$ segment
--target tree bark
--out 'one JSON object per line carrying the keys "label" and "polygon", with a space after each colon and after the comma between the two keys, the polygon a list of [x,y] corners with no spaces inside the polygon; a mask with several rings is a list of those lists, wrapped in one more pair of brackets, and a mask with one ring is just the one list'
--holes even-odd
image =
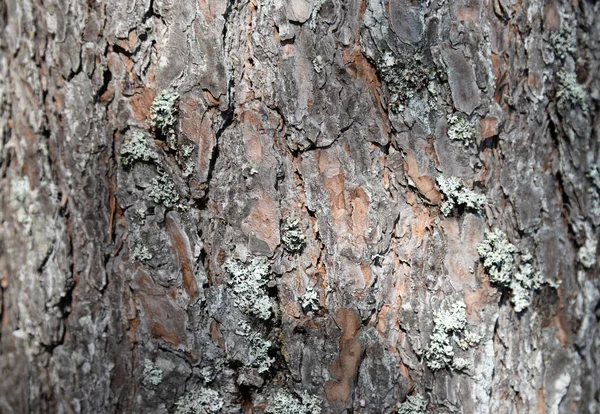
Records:
{"label": "tree bark", "polygon": [[0,413],[286,413],[392,413],[598,413],[600,409],[600,281],[596,259],[600,220],[599,122],[600,3],[594,1],[488,0],[97,0],[0,0],[0,297]]}

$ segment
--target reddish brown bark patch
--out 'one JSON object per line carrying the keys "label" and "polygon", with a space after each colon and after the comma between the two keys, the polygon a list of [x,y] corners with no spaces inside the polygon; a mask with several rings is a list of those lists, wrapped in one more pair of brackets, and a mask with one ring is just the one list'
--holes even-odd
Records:
{"label": "reddish brown bark patch", "polygon": [[432,204],[439,204],[441,201],[441,193],[437,191],[433,178],[428,175],[420,175],[415,155],[411,152],[407,152],[404,164],[405,173],[409,176],[421,194]]}
{"label": "reddish brown bark patch", "polygon": [[131,109],[134,116],[137,121],[145,121],[150,114],[150,109],[152,105],[156,92],[153,88],[145,88],[144,89],[140,89],[130,98]]}
{"label": "reddish brown bark patch", "polygon": [[184,289],[185,289],[192,300],[198,297],[198,289],[193,274],[193,269],[192,254],[188,238],[187,236],[176,220],[172,217],[172,213],[169,213],[166,218],[166,228],[177,257],[182,276]]}
{"label": "reddish brown bark patch", "polygon": [[498,135],[498,122],[497,118],[493,117],[488,117],[481,119],[481,138],[484,139],[489,138],[493,136]]}
{"label": "reddish brown bark patch", "polygon": [[339,340],[339,355],[329,367],[329,372],[332,379],[326,382],[325,387],[325,395],[328,401],[341,401],[345,403],[349,403],[354,381],[355,381],[357,376],[358,368],[362,353],[362,345],[356,336],[360,328],[360,317],[356,311],[349,309],[341,308],[336,311],[336,321],[338,325],[342,330],[342,334]]}
{"label": "reddish brown bark patch", "polygon": [[265,243],[272,253],[280,243],[279,230],[279,219],[277,203],[268,195],[263,193],[261,198],[255,202],[250,213],[246,218],[242,226],[243,230],[249,235]]}
{"label": "reddish brown bark patch", "polygon": [[151,278],[145,271],[138,269],[134,277],[132,285],[135,295],[139,299],[145,314],[141,318],[140,322],[148,325],[152,338],[160,339],[177,347],[182,343],[185,336],[185,324],[186,316],[182,309],[176,304],[162,287],[155,284]]}

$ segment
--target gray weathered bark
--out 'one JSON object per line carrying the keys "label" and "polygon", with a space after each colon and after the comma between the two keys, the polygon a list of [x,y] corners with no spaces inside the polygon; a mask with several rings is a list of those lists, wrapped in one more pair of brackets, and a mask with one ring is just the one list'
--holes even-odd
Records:
{"label": "gray weathered bark", "polygon": [[[599,121],[600,3],[594,1],[490,0],[1,0],[0,5],[0,299],[0,413],[318,412],[419,413],[420,396],[434,413],[600,413],[600,283],[596,259],[600,220]],[[486,240],[496,235],[500,238],[485,252]]]}

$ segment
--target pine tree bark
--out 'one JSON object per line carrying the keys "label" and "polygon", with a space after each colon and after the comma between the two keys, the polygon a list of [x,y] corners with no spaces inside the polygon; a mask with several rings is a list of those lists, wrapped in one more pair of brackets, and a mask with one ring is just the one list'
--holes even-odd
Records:
{"label": "pine tree bark", "polygon": [[[285,412],[368,413],[408,412],[409,403],[421,397],[431,413],[597,413],[600,409],[600,280],[596,258],[600,219],[599,124],[600,3],[594,1],[488,0],[126,0],[5,0],[0,2],[0,299],[0,413],[100,413]],[[497,228],[506,236],[502,258],[489,265],[480,247]],[[455,176],[460,189],[450,190],[440,183]],[[511,282],[501,283],[494,272],[504,272]]]}

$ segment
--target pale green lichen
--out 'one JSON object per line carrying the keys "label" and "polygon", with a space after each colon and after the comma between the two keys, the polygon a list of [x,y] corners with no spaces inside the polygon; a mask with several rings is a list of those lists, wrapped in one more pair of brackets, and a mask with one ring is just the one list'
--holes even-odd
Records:
{"label": "pale green lichen", "polygon": [[15,217],[17,222],[22,225],[24,230],[27,234],[31,234],[34,225],[35,217],[40,213],[40,206],[37,201],[38,189],[31,190],[29,178],[25,176],[22,177],[15,177],[10,182],[11,193],[16,203],[14,203],[16,213]]}
{"label": "pale green lichen", "polygon": [[578,259],[581,264],[586,268],[593,268],[596,263],[597,240],[592,237],[587,237],[585,242],[583,246],[579,249],[578,254]]}
{"label": "pale green lichen", "polygon": [[457,357],[459,358],[454,358],[452,362],[452,367],[454,370],[461,371],[474,368],[471,362],[463,358]]}
{"label": "pale green lichen", "polygon": [[259,373],[267,372],[275,361],[275,360],[268,355],[272,345],[271,341],[263,339],[260,333],[253,331],[251,326],[246,321],[241,321],[238,323],[239,327],[235,334],[246,337],[249,341],[249,345],[247,366],[256,368]]}
{"label": "pale green lichen", "polygon": [[323,71],[323,60],[321,56],[319,55],[312,60],[313,68],[316,73],[319,74]]}
{"label": "pale green lichen", "polygon": [[512,294],[510,300],[516,312],[518,313],[530,306],[532,295],[534,290],[538,290],[544,282],[542,275],[533,265],[533,256],[527,252],[520,256],[521,262],[511,282],[510,287]]}
{"label": "pale green lichen", "polygon": [[149,145],[145,136],[142,132],[138,131],[131,136],[131,138],[125,141],[121,149],[120,155],[122,160],[123,165],[128,166],[133,164],[134,162],[141,161],[147,162],[152,161],[158,161],[158,156]]}
{"label": "pale green lichen", "polygon": [[175,414],[215,414],[220,413],[224,403],[218,392],[213,390],[202,387],[187,393],[177,400],[175,404],[176,407]]}
{"label": "pale green lichen", "polygon": [[28,177],[24,176],[25,177],[16,177],[10,181],[11,188],[11,192],[16,201],[23,203],[27,201],[31,193],[30,184]]}
{"label": "pale green lichen", "polygon": [[284,221],[284,226],[282,234],[282,240],[284,248],[289,252],[294,253],[300,252],[306,244],[306,236],[300,227],[300,223],[299,219],[292,216],[293,217],[287,217]]}
{"label": "pale green lichen", "polygon": [[600,170],[597,165],[593,165],[585,174],[589,177],[593,184],[597,189],[600,189]]}
{"label": "pale green lichen", "polygon": [[301,307],[308,312],[310,310],[315,311],[319,310],[320,305],[318,293],[311,286],[305,288],[305,292],[300,298]]}
{"label": "pale green lichen", "polygon": [[187,210],[189,207],[183,203],[176,189],[175,183],[173,181],[168,175],[164,174],[157,179],[152,179],[150,196],[156,204],[161,204],[168,208],[174,207],[180,210]]}
{"label": "pale green lichen", "polygon": [[266,413],[279,414],[320,414],[322,401],[318,396],[311,395],[305,391],[299,394],[299,398],[294,397],[288,390],[280,389],[273,399],[269,402],[266,409]]}
{"label": "pale green lichen", "polygon": [[515,266],[515,253],[517,250],[515,246],[509,242],[505,233],[498,229],[494,229],[492,232],[485,231],[485,240],[477,246],[477,250],[480,256],[483,260],[483,264],[489,276],[491,282],[507,287],[509,287],[511,282]]}
{"label": "pale green lichen", "polygon": [[249,337],[250,343],[249,356],[249,365],[257,369],[260,374],[268,371],[274,362],[274,359],[269,356],[269,351],[272,345],[271,341],[262,338],[259,333],[253,332]]}
{"label": "pale green lichen", "polygon": [[563,60],[569,55],[575,54],[576,49],[576,34],[572,24],[568,19],[567,14],[560,12],[561,21],[560,28],[550,35],[549,42],[554,52],[555,56]]}
{"label": "pale green lichen", "polygon": [[267,320],[271,317],[271,310],[272,306],[271,301],[266,292],[265,287],[269,280],[270,276],[269,264],[265,258],[254,258],[249,264],[236,259],[230,259],[225,262],[224,269],[229,275],[227,283],[230,287],[234,297],[234,305],[245,313],[262,319]]}
{"label": "pale green lichen", "polygon": [[154,388],[162,382],[163,378],[163,372],[153,364],[151,360],[145,359],[143,363],[143,369],[141,379],[142,377],[142,384],[148,388]]}
{"label": "pale green lichen", "polygon": [[[455,358],[454,348],[452,344],[453,336],[457,342],[461,340],[461,335],[466,327],[467,323],[465,310],[466,306],[461,299],[452,305],[449,310],[438,311],[434,318],[434,326],[429,344],[425,349],[424,354],[427,366],[433,370],[438,370],[446,367],[457,370],[462,370],[469,367],[469,363],[462,358]],[[477,343],[473,342],[476,346]]]}
{"label": "pale green lichen", "polygon": [[467,147],[476,141],[477,131],[477,127],[471,122],[466,119],[453,114],[447,116],[448,128],[448,136],[451,140],[458,141],[462,142],[465,147]]}
{"label": "pale green lichen", "polygon": [[426,400],[420,395],[418,394],[413,396],[407,396],[406,400],[402,403],[398,403],[397,408],[398,414],[426,414],[427,412],[426,410],[427,404]]}
{"label": "pale green lichen", "polygon": [[[486,232],[486,236],[484,241],[478,245],[477,249],[491,282],[510,289],[512,294],[510,300],[513,305],[516,312],[521,312],[531,304],[531,299],[533,291],[539,289],[544,282],[542,275],[533,265],[533,256],[527,252],[518,255],[516,247],[508,241],[506,234],[498,229],[491,232]],[[517,268],[517,256],[520,262]]]}
{"label": "pale green lichen", "polygon": [[381,77],[387,86],[390,96],[388,106],[391,111],[396,113],[403,112],[408,101],[419,91],[427,87],[429,80],[434,74],[423,62],[423,56],[420,54],[409,55],[402,57],[395,56],[390,52],[386,52],[377,64]]}
{"label": "pale green lichen", "polygon": [[181,156],[182,160],[183,176],[186,177],[190,176],[193,172],[195,167],[195,163],[192,156],[194,149],[194,145],[189,144],[181,146]]}
{"label": "pale green lichen", "polygon": [[584,87],[577,82],[576,74],[572,72],[568,72],[564,70],[560,70],[556,75],[557,83],[556,94],[557,100],[557,104],[560,109],[566,110],[575,105],[579,106],[582,110],[587,111],[586,94]]}
{"label": "pale green lichen", "polygon": [[176,145],[175,138],[175,132],[178,112],[177,103],[180,96],[177,92],[166,90],[164,90],[155,98],[151,107],[149,121],[154,127],[160,130],[162,134],[166,136],[168,146],[174,150]]}
{"label": "pale green lichen", "polygon": [[473,211],[477,211],[482,209],[487,197],[483,195],[479,195],[468,189],[464,185],[459,179],[454,177],[446,178],[442,176],[438,176],[436,180],[441,191],[445,195],[445,200],[442,204],[440,209],[445,216],[449,216],[456,207],[468,209]]}
{"label": "pale green lichen", "polygon": [[133,258],[136,260],[143,261],[147,261],[151,259],[153,257],[146,246],[141,245],[137,245],[134,250],[133,253]]}
{"label": "pale green lichen", "polygon": [[469,331],[464,331],[458,341],[458,344],[461,349],[466,350],[471,347],[474,347],[478,345],[481,339],[479,335]]}
{"label": "pale green lichen", "polygon": [[598,167],[594,164],[586,173],[587,177],[590,179],[593,185],[593,188],[588,188],[588,192],[591,197],[591,204],[592,202],[591,212],[596,216],[600,216],[600,171]]}

